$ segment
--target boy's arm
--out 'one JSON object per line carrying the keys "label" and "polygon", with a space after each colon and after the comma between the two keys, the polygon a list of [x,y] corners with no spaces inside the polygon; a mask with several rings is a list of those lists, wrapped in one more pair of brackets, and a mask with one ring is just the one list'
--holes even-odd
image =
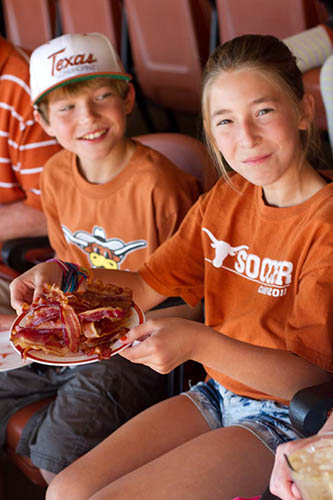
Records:
{"label": "boy's arm", "polygon": [[58,212],[58,205],[56,197],[58,186],[62,184],[63,180],[58,178],[55,176],[50,176],[50,172],[58,170],[60,166],[56,156],[47,162],[40,178],[41,194],[41,199],[43,210],[45,214],[47,222],[47,232],[51,246],[57,255],[56,257],[63,260],[68,260],[64,257],[68,245],[67,243],[62,229]]}

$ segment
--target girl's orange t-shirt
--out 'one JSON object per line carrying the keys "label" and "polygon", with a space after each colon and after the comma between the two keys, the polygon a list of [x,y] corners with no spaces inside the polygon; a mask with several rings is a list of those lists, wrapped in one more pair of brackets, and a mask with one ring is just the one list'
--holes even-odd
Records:
{"label": "girl's orange t-shirt", "polygon": [[[262,188],[254,186],[238,175],[234,175],[232,179],[233,189],[223,179],[208,193],[202,196],[189,212],[178,231],[170,240],[163,244],[139,270],[140,275],[158,292],[167,296],[179,295],[192,306],[204,297],[205,303],[206,324],[226,335],[254,345],[289,351],[302,357],[325,370],[333,371],[333,183],[328,184],[311,198],[299,205],[285,208],[278,208],[265,205],[262,195]],[[270,395],[264,394],[231,378],[220,372],[207,368],[207,373],[228,389],[238,394],[258,399],[273,399]]]}

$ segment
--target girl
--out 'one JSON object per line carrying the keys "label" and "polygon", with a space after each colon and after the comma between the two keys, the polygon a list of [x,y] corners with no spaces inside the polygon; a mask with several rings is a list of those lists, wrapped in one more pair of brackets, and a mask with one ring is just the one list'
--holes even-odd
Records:
{"label": "girl", "polygon": [[[135,301],[146,311],[169,296],[180,296],[193,306],[205,298],[206,325],[176,318],[150,320],[128,332],[128,341],[141,340],[138,344],[123,351],[122,355],[133,362],[146,364],[161,373],[167,373],[180,364],[190,359],[203,363],[210,378],[181,395],[154,406],[128,422],[111,436],[56,477],[47,493],[48,500],[65,498],[78,499],[210,499],[229,500],[237,495],[254,496],[266,489],[273,464],[275,449],[280,443],[300,437],[288,420],[288,402],[299,388],[330,381],[333,370],[331,330],[333,323],[332,297],[333,293],[333,185],[313,169],[313,97],[304,94],[301,74],[288,47],[273,36],[246,35],[228,42],[215,50],[205,68],[202,99],[204,126],[208,144],[224,176],[209,193],[205,194],[189,212],[178,232],[155,252],[137,273],[94,270],[94,278],[133,288]],[[19,312],[22,302],[40,294],[42,283],[68,281],[57,261],[39,265],[12,283],[12,304]],[[227,174],[226,165],[233,168],[234,175]]]}

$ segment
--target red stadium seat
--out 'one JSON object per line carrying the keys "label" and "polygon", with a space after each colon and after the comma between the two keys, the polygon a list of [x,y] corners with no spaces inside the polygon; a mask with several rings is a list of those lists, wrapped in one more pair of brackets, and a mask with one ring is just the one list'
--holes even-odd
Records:
{"label": "red stadium seat", "polygon": [[6,33],[6,37],[15,45],[22,47],[30,51],[51,39],[55,36],[56,14],[56,0],[2,0]]}
{"label": "red stadium seat", "polygon": [[208,0],[170,0],[163,2],[152,0],[124,0],[128,24],[128,28],[135,73],[144,96],[159,105],[172,110],[197,113],[200,109],[201,79],[203,65],[209,56],[209,41],[211,8]]}
{"label": "red stadium seat", "polygon": [[94,32],[98,32],[106,35],[120,54],[121,30],[121,16],[122,8],[120,0],[99,0],[96,2],[89,0],[59,0],[60,13],[62,29],[63,33]]}
{"label": "red stadium seat", "polygon": [[[327,17],[327,13],[323,4],[316,0],[282,0],[278,1],[272,0],[230,0],[216,0],[220,39],[222,43],[237,36],[244,34],[271,34],[282,39],[311,28],[325,21]],[[305,73],[303,78],[305,90],[313,94],[316,106],[316,124],[322,130],[327,130],[326,113],[321,95],[319,79],[320,68],[316,68]]]}

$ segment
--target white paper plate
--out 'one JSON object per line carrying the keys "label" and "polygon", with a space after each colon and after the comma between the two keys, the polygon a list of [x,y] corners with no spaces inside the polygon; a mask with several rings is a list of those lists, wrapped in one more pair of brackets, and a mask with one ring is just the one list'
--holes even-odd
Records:
{"label": "white paper plate", "polygon": [[[98,361],[98,355],[89,356],[85,355],[81,352],[75,353],[68,353],[62,357],[51,354],[47,354],[40,350],[31,349],[27,352],[26,357],[29,362],[35,362],[48,365],[63,366],[78,365],[92,363]],[[135,304],[131,309],[132,313],[127,322],[126,327],[131,328],[144,322],[144,314],[140,307]],[[111,357],[130,345],[120,340],[116,340],[112,346],[112,352]],[[25,316],[31,312],[25,312],[16,319],[11,327],[11,331],[18,325],[24,326],[25,320]],[[22,351],[20,347],[15,346],[11,343],[10,343],[13,349],[16,351],[15,356],[21,356]]]}
{"label": "white paper plate", "polygon": [[19,368],[25,366],[29,365],[32,361],[29,360],[25,361],[21,358],[21,355],[14,351],[10,342],[9,337],[10,333],[7,331],[0,331],[0,371],[7,371]]}

